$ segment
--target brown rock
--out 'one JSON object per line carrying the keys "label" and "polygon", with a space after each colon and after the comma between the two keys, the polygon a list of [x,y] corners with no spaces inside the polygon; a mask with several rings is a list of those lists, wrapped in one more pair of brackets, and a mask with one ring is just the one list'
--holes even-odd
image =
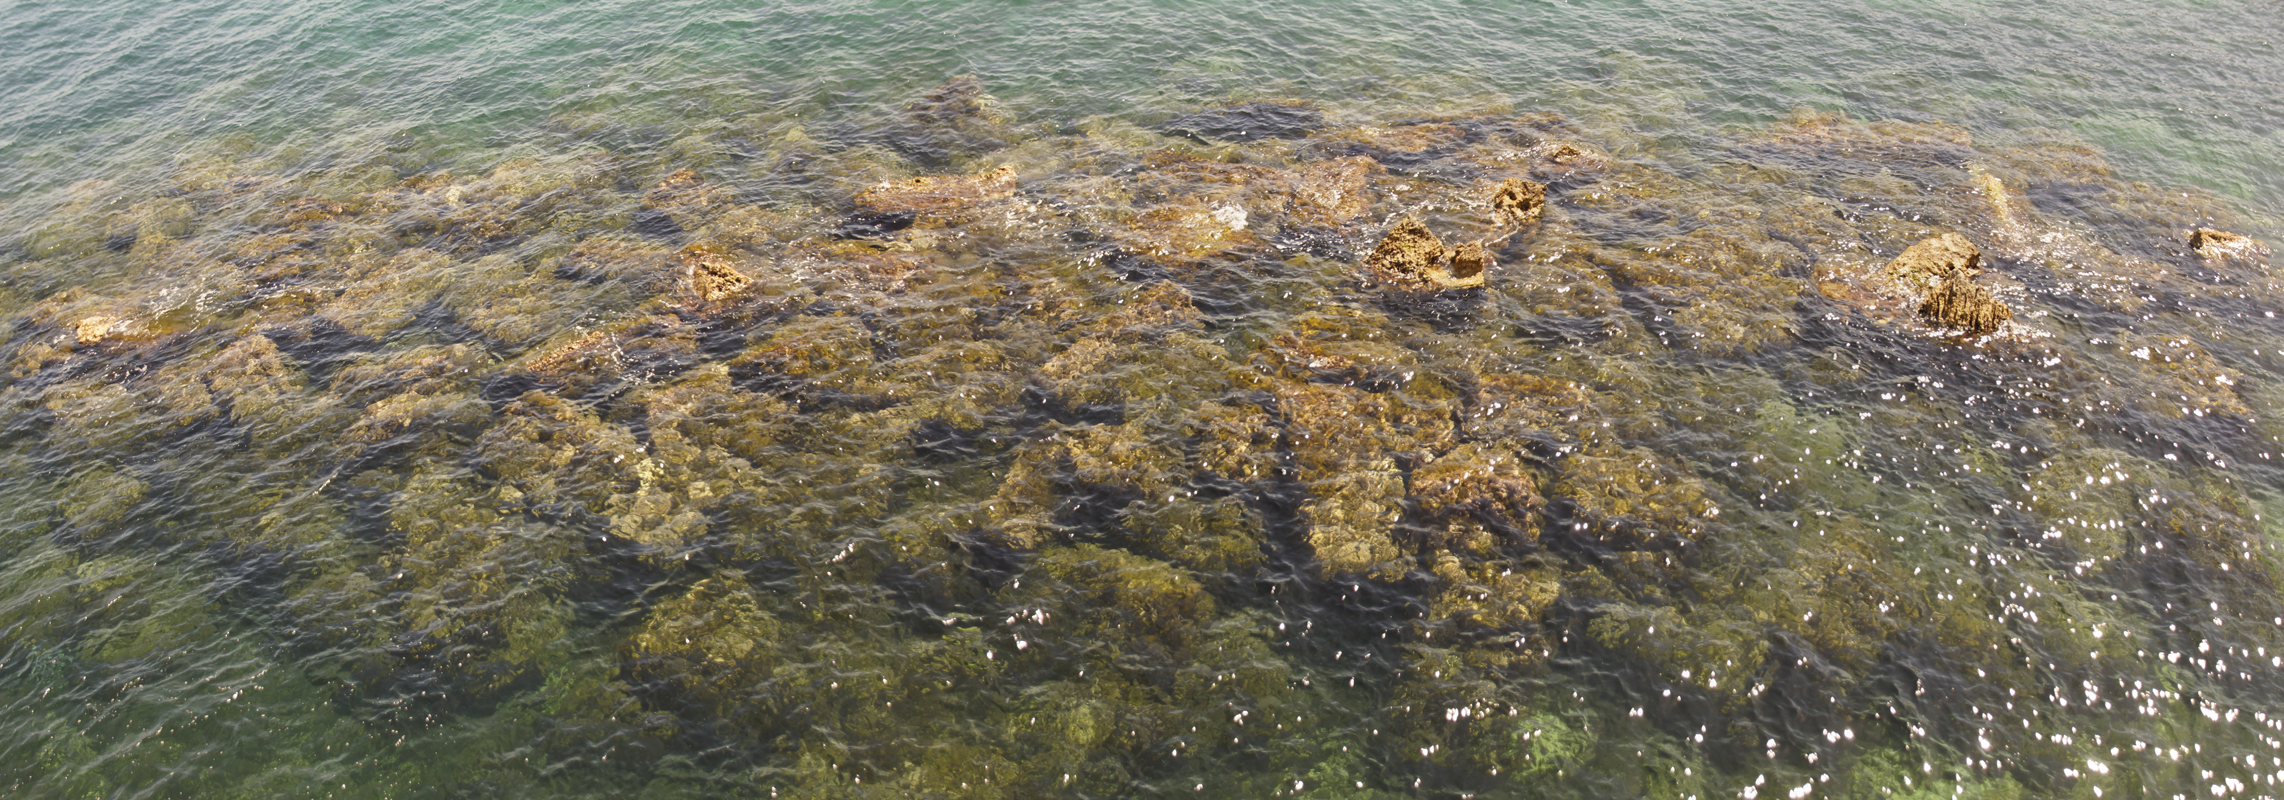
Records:
{"label": "brown rock", "polygon": [[730,257],[716,249],[702,244],[694,244],[681,251],[677,258],[684,268],[686,285],[697,298],[708,303],[718,302],[740,293],[752,284],[753,280],[737,268]]}
{"label": "brown rock", "polygon": [[1468,242],[1453,250],[1449,271],[1450,288],[1469,288],[1483,285],[1485,271],[1494,263],[1494,259],[1481,242]]}
{"label": "brown rock", "polygon": [[130,334],[139,330],[141,326],[130,320],[114,316],[99,315],[83,318],[73,325],[76,342],[83,345],[98,343],[123,334]]}
{"label": "brown rock", "polygon": [[1455,265],[1454,250],[1446,246],[1417,218],[1406,218],[1393,227],[1366,260],[1366,264],[1379,280],[1407,288],[1433,290],[1481,287],[1484,283],[1483,270],[1490,262],[1490,257],[1479,243],[1471,243],[1457,253],[1466,263]]}
{"label": "brown rock", "polygon": [[2011,310],[1992,296],[1988,290],[1975,284],[1962,273],[1954,273],[1931,292],[1919,308],[1919,313],[1933,325],[1963,330],[1970,335],[1985,335],[1996,331],[2012,318]]}
{"label": "brown rock", "polygon": [[1129,251],[1172,265],[1188,264],[1223,251],[1253,243],[1255,238],[1247,231],[1251,217],[1242,205],[1235,203],[1213,203],[1199,196],[1187,196],[1151,208],[1128,219],[1117,235],[1118,241]]}
{"label": "brown rock", "polygon": [[2268,255],[2269,249],[2257,240],[2241,235],[2208,228],[2197,228],[2191,234],[2188,241],[2190,249],[2202,258],[2215,259],[2234,257],[2254,258]]}
{"label": "brown rock", "polygon": [[928,91],[906,105],[906,112],[917,121],[943,124],[961,123],[976,120],[992,120],[998,116],[996,99],[986,92],[980,79],[973,74],[955,76],[945,83]]}
{"label": "brown rock", "polygon": [[1542,216],[1546,189],[1544,184],[1517,178],[1509,178],[1495,189],[1491,202],[1498,221],[1509,226],[1519,227],[1538,220]]}
{"label": "brown rock", "polygon": [[1451,251],[1417,218],[1405,218],[1394,226],[1366,259],[1366,263],[1384,279],[1403,282],[1415,282],[1432,272],[1443,272]]}
{"label": "brown rock", "polygon": [[732,198],[728,189],[706,182],[693,170],[685,168],[671,174],[644,195],[644,208],[674,211],[688,209],[705,209],[727,204]]}
{"label": "brown rock", "polygon": [[[1532,541],[1538,536],[1534,514],[1545,505],[1535,478],[1522,458],[1512,447],[1486,443],[1467,443],[1414,470],[1410,477],[1411,491],[1422,511],[1461,530],[1478,525],[1518,541]],[[1490,542],[1473,541],[1483,537],[1453,536],[1453,542],[1477,550],[1487,550]]]}
{"label": "brown rock", "polygon": [[1953,276],[1970,277],[1979,272],[1980,252],[1970,241],[1955,233],[1946,233],[1911,246],[1888,264],[1883,273],[1888,279],[1917,294],[1931,293]]}

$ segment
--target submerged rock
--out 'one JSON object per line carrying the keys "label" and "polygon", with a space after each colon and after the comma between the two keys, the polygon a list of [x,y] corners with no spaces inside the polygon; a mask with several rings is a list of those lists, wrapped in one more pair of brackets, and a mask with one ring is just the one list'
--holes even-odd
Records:
{"label": "submerged rock", "polygon": [[1377,162],[1361,156],[1326,160],[1301,169],[1295,176],[1288,212],[1295,221],[1329,227],[1344,224],[1363,214],[1372,202],[1368,189],[1371,174],[1378,171]]}
{"label": "submerged rock", "polygon": [[978,204],[1012,195],[1018,186],[1017,172],[1013,166],[1001,166],[980,174],[971,176],[928,176],[875,185],[859,193],[854,201],[864,213],[889,220],[908,213],[923,222],[933,219],[939,222],[945,217]]}
{"label": "submerged rock", "polygon": [[893,124],[885,139],[891,148],[926,166],[948,166],[968,156],[1005,147],[1013,135],[997,102],[975,75],[959,75],[921,94],[906,105],[901,122]]}
{"label": "submerged rock", "polygon": [[1538,531],[1537,515],[1546,503],[1537,490],[1537,480],[1514,447],[1487,443],[1467,443],[1415,469],[1410,477],[1411,492],[1421,510],[1447,526],[1447,543],[1452,549],[1486,554],[1503,542],[1526,544],[1537,541]]}

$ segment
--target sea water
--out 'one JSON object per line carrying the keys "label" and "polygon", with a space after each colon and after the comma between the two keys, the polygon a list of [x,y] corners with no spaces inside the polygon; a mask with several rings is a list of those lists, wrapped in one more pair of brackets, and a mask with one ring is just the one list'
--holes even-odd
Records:
{"label": "sea water", "polygon": [[[2279,242],[2284,66],[2267,4],[1338,3],[1282,10],[1177,2],[1071,9],[1008,3],[113,4],[0,8],[0,615],[0,781],[16,796],[1098,796],[1510,797],[2266,796],[2283,774],[2284,589],[2277,584],[2279,290],[2263,253],[2208,258],[2188,249],[2197,226]],[[1986,337],[1935,331],[1879,289],[1882,266],[1911,244],[1951,231],[1974,240],[2012,326]],[[1435,293],[1383,285],[1363,262],[1403,217],[1495,244],[1487,287]],[[1541,218],[1498,229],[1484,190],[1509,176],[1550,187]]]}

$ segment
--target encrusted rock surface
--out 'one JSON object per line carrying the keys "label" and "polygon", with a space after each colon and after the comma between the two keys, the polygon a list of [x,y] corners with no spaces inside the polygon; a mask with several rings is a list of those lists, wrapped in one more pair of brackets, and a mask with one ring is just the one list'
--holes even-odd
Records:
{"label": "encrusted rock surface", "polygon": [[2270,252],[2267,246],[2249,237],[2209,228],[2199,228],[2192,231],[2188,241],[2190,249],[2202,258],[2215,259],[2232,257],[2245,258],[2263,258]]}
{"label": "encrusted rock surface", "polygon": [[1941,327],[1960,330],[1969,335],[1985,335],[1996,331],[2013,318],[2012,310],[1992,297],[1989,291],[1961,274],[1954,274],[1931,291],[1919,307],[1919,313],[1931,323]]}

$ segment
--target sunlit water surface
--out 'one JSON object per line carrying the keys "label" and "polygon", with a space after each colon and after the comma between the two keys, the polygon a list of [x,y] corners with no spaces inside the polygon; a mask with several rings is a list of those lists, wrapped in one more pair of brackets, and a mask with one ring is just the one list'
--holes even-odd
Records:
{"label": "sunlit water surface", "polygon": [[[0,14],[0,788],[24,797],[1128,797],[2256,797],[2284,781],[2284,563],[2277,558],[2283,291],[2264,252],[2204,258],[2185,239],[2198,226],[2284,242],[2284,71],[2271,4],[1323,4],[1286,12],[1172,2],[1074,11],[1016,4],[332,3],[26,3]],[[1991,337],[1947,337],[1884,289],[1881,267],[1912,243],[1961,233],[2013,321]],[[1405,217],[1495,256],[1484,289],[1391,288],[1360,262]],[[1548,186],[1539,220],[1503,225],[1488,198],[1509,177]]]}

